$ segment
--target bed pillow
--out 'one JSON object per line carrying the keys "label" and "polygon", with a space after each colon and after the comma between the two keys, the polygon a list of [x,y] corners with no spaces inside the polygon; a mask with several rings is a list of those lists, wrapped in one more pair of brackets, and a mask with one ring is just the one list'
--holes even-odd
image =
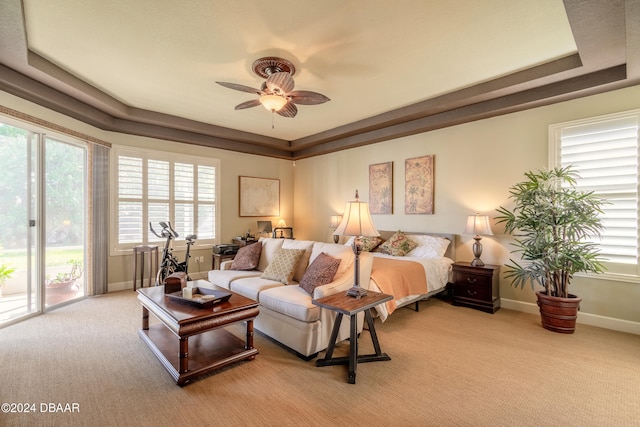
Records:
{"label": "bed pillow", "polygon": [[305,251],[304,249],[285,249],[281,248],[276,253],[274,258],[262,274],[261,278],[278,281],[286,285],[290,284],[293,277],[296,271],[297,265],[300,259],[303,255]]}
{"label": "bed pillow", "polygon": [[313,294],[315,288],[332,282],[340,264],[341,260],[330,256],[323,252],[316,257],[306,270],[299,284],[300,287],[310,294]]}
{"label": "bed pillow", "polygon": [[387,254],[394,256],[404,256],[416,247],[419,244],[408,237],[402,232],[398,231],[380,246],[381,252]]}
{"label": "bed pillow", "polygon": [[[364,252],[369,252],[373,250],[380,245],[383,240],[376,236],[368,237],[364,235],[361,239],[363,245],[362,250]],[[355,236],[351,236],[347,242],[343,245],[351,247],[355,239]]]}
{"label": "bed pillow", "polygon": [[449,239],[426,235],[408,235],[408,237],[417,242],[419,245],[406,255],[411,256],[429,258],[440,258],[444,256],[450,243]]}
{"label": "bed pillow", "polygon": [[231,266],[231,270],[252,270],[256,269],[259,263],[260,258],[262,251],[262,243],[254,243],[240,248],[234,258]]}

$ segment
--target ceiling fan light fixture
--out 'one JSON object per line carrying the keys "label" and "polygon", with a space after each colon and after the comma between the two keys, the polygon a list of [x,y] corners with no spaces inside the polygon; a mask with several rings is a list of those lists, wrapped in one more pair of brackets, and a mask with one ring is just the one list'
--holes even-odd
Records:
{"label": "ceiling fan light fixture", "polygon": [[259,98],[260,103],[269,111],[278,111],[284,107],[288,101],[284,98],[280,96],[276,95],[268,94],[269,95],[264,95]]}

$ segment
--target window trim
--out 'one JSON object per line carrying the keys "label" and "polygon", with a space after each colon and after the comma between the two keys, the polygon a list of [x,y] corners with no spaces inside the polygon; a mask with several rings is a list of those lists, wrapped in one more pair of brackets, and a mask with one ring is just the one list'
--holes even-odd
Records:
{"label": "window trim", "polygon": [[[183,154],[176,154],[171,152],[119,145],[113,145],[111,150],[110,169],[110,205],[109,250],[110,256],[119,256],[131,254],[134,246],[141,244],[157,244],[161,250],[164,242],[142,242],[119,244],[118,241],[118,155],[141,157],[145,159],[164,160],[176,163],[183,163],[213,167],[215,168],[215,221],[214,226],[216,231],[214,239],[202,239],[198,238],[191,250],[206,249],[217,243],[219,239],[220,221],[220,160],[212,157],[205,157]],[[180,240],[174,241],[173,248],[178,251],[185,250],[186,245],[182,235]]]}
{"label": "window trim", "polygon": [[[636,115],[639,124],[640,122],[640,109],[634,109],[625,111],[558,123],[550,124],[548,128],[548,166],[551,168],[561,165],[561,133],[563,128],[574,126],[581,126],[600,123],[612,120]],[[590,273],[577,273],[574,277],[579,277],[640,284],[640,264],[636,266],[636,274],[614,272],[606,271],[600,274]],[[637,216],[638,228],[640,231],[640,200],[637,201]],[[639,233],[637,245],[639,258],[640,260],[640,233]],[[638,190],[640,193],[640,169],[638,173],[639,180],[638,185]],[[640,152],[638,158],[640,164]],[[605,261],[605,268],[607,264]]]}

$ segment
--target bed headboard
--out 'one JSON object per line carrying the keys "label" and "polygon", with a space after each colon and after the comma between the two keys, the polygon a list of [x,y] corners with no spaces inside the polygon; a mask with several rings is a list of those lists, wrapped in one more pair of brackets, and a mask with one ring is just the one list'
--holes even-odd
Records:
{"label": "bed headboard", "polygon": [[[428,235],[445,238],[451,242],[449,245],[445,254],[445,257],[449,258],[455,261],[456,260],[455,255],[455,234],[442,233],[420,232],[402,231],[406,234]],[[385,241],[389,239],[392,235],[399,230],[390,231],[382,230],[378,230],[381,238]]]}

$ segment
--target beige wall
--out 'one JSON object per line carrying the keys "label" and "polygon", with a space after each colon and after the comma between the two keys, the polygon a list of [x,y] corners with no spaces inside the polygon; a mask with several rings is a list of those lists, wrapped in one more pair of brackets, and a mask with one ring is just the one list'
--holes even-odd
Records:
{"label": "beige wall", "polygon": [[[353,199],[355,189],[359,189],[362,200],[368,200],[368,165],[393,160],[394,168],[394,215],[373,215],[376,228],[385,230],[428,231],[458,234],[457,260],[468,261],[474,259],[471,250],[472,236],[461,235],[467,215],[479,212],[495,217],[497,206],[508,205],[508,187],[523,179],[523,173],[528,170],[546,167],[548,162],[548,124],[640,108],[640,86],[479,121],[314,158],[296,161],[294,175],[295,219],[296,237],[308,239],[328,241],[331,237],[328,216],[343,213],[345,201]],[[579,278],[575,278],[571,291],[583,298],[581,312],[640,322],[640,313],[635,302],[640,301],[640,284]],[[435,154],[435,198],[433,215],[404,215],[404,163],[405,159],[429,154]],[[493,225],[494,236],[482,239],[484,250],[482,258],[486,263],[501,264],[509,261],[510,238],[503,234],[503,228]],[[535,296],[529,287],[523,290],[513,288],[507,281],[501,280],[500,291],[502,298],[534,303]]]}
{"label": "beige wall", "polygon": [[[318,157],[292,162],[133,136],[107,133],[0,91],[0,104],[70,128],[113,143],[217,158],[221,160],[221,242],[229,242],[232,237],[249,229],[255,231],[257,218],[239,218],[238,213],[238,175],[278,178],[281,183],[281,216],[294,228],[296,238],[327,241],[331,239],[328,216],[342,213],[346,201],[353,199],[355,189],[359,189],[362,200],[368,200],[368,164],[394,161],[394,215],[374,215],[374,222],[379,229],[454,233],[459,235],[456,243],[458,260],[471,260],[471,236],[461,236],[467,214],[478,212],[494,216],[497,206],[508,203],[508,187],[522,179],[524,171],[545,167],[547,163],[547,132],[548,124],[626,110],[640,108],[640,86],[466,124]],[[576,278],[572,291],[583,298],[582,312],[640,323],[640,314],[636,302],[640,300],[640,284]],[[433,215],[405,215],[403,206],[404,160],[428,154],[435,154],[435,211]],[[484,251],[482,258],[486,263],[503,264],[509,260],[510,240],[494,223],[494,236],[483,238]],[[130,281],[131,256],[110,257],[109,284]],[[513,289],[504,279],[500,281],[501,298],[534,303],[535,297],[530,289]],[[211,249],[195,250],[194,255],[205,255],[205,262],[199,270],[207,271],[211,261]]]}

